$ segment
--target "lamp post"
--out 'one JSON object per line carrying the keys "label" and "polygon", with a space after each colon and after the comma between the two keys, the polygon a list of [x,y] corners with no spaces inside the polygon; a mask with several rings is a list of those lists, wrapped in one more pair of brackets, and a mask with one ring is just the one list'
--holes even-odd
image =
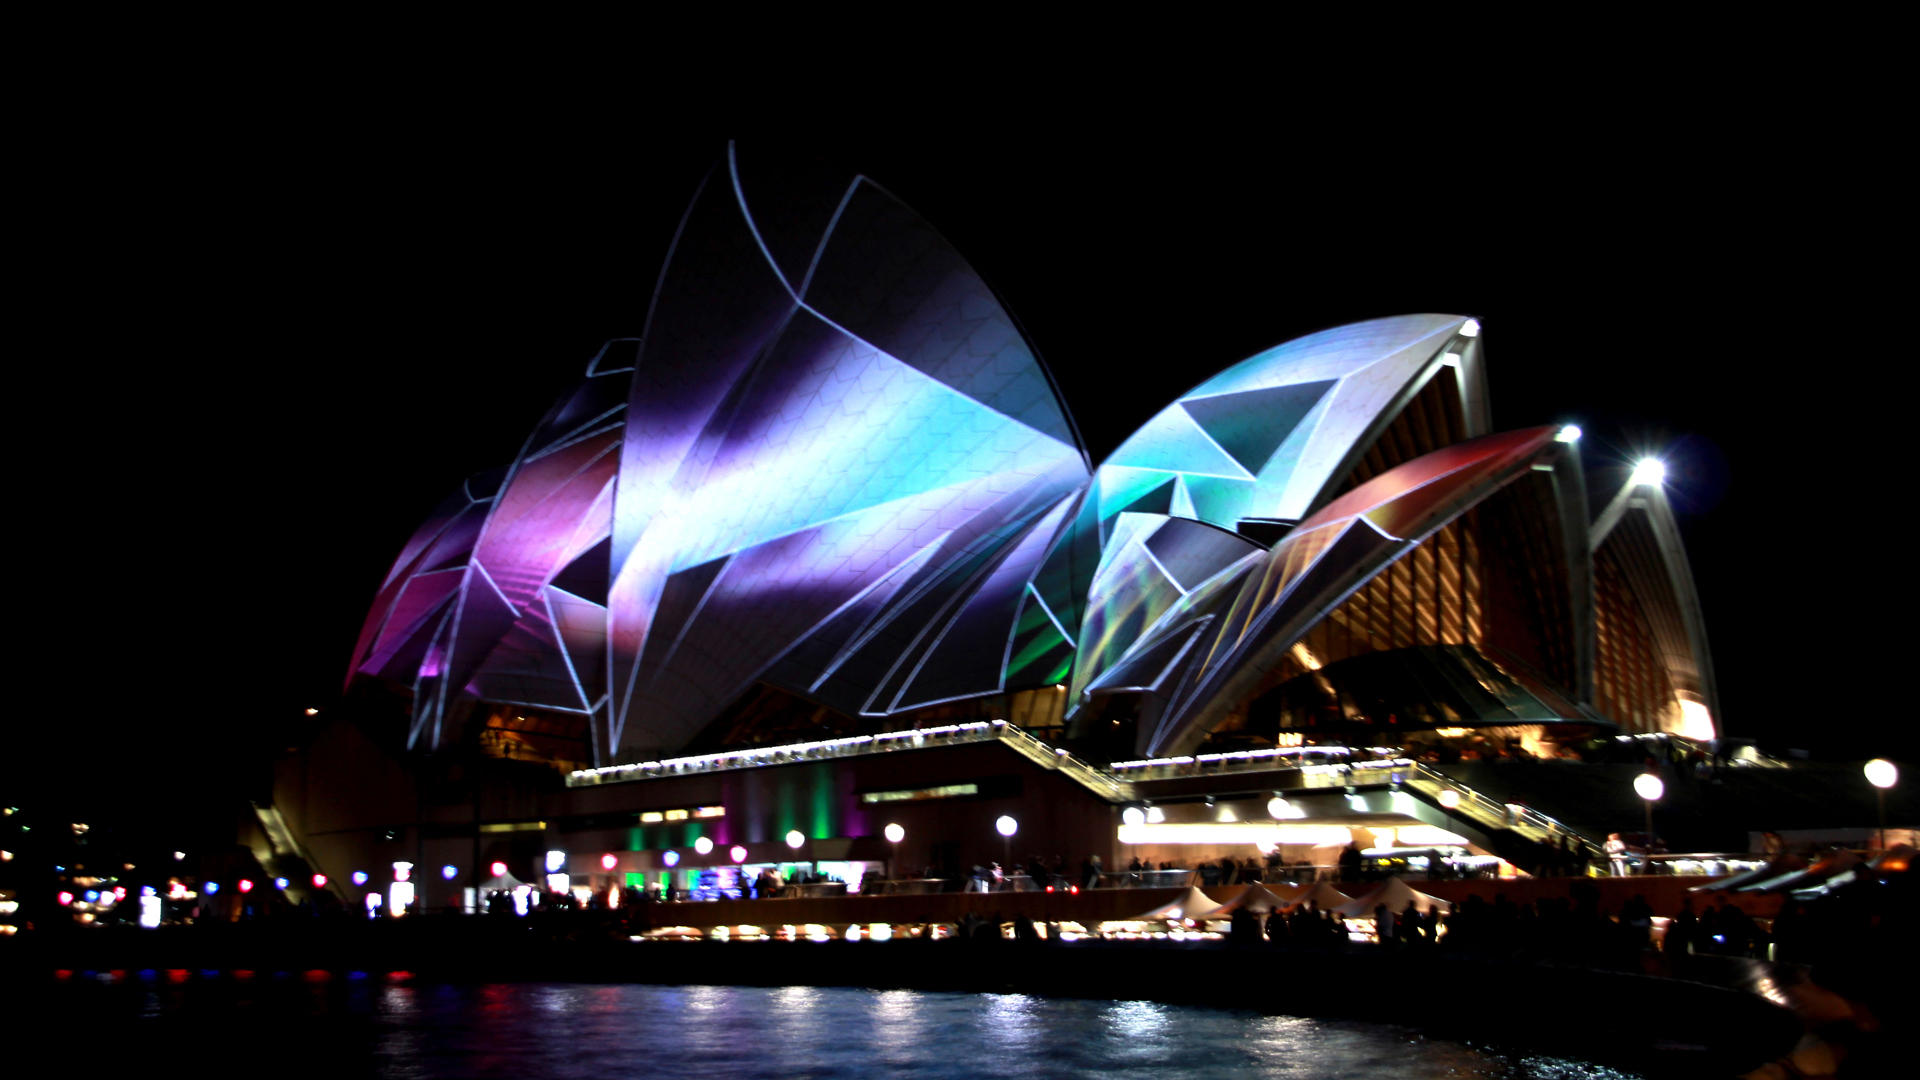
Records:
{"label": "lamp post", "polygon": [[1885,826],[1885,791],[1898,783],[1898,769],[1892,762],[1884,759],[1873,759],[1864,765],[1864,772],[1868,781],[1876,790],[1878,803],[1880,848],[1884,853],[1886,849]]}
{"label": "lamp post", "polygon": [[1003,875],[1007,865],[1011,863],[1010,854],[1011,837],[1017,832],[1018,824],[1014,818],[1008,815],[1001,815],[995,823],[996,830],[1003,838]]}
{"label": "lamp post", "polygon": [[904,830],[902,826],[896,823],[891,823],[885,826],[884,834],[891,846],[890,850],[889,873],[898,880],[898,870],[897,861],[899,846],[904,837]]}
{"label": "lamp post", "polygon": [[1664,795],[1664,784],[1660,777],[1653,773],[1643,773],[1635,778],[1633,785],[1635,792],[1643,799],[1646,818],[1646,843],[1648,850],[1648,857],[1645,862],[1645,872],[1651,872],[1651,855],[1654,842],[1652,819],[1652,804]]}

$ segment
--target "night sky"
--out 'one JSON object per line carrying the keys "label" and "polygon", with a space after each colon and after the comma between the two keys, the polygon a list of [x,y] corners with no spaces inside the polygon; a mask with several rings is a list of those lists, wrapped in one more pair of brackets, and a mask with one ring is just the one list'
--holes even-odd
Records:
{"label": "night sky", "polygon": [[58,605],[63,679],[92,703],[67,737],[130,806],[160,790],[216,802],[242,790],[267,752],[299,735],[302,708],[334,703],[364,609],[400,545],[432,505],[469,474],[508,462],[534,423],[607,337],[638,336],[668,239],[694,188],[732,135],[828,156],[884,185],[938,227],[1001,294],[1056,377],[1095,461],[1185,389],[1256,351],[1320,327],[1418,310],[1475,315],[1484,322],[1495,427],[1578,422],[1599,499],[1642,452],[1663,453],[1701,590],[1728,731],[1842,758],[1911,752],[1903,695],[1881,689],[1903,667],[1897,501],[1881,495],[1908,408],[1892,375],[1907,342],[1892,331],[1891,283],[1876,264],[1889,183],[1840,136],[1783,141],[1768,126],[1672,122],[1644,130],[1589,121],[1498,128],[1428,117],[1338,133],[1269,116],[1205,131],[1165,120],[904,135],[912,127],[753,123],[643,136],[644,109],[625,124],[585,136],[538,122],[333,125],[286,134],[205,130],[148,145],[138,177],[86,176],[74,244],[46,270],[82,295],[51,370],[103,413],[64,496],[83,540],[52,557],[74,572]]}

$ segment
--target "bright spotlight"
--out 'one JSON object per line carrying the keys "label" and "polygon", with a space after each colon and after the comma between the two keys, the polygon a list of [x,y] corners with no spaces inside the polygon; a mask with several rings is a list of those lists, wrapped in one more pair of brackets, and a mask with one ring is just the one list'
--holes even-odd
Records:
{"label": "bright spotlight", "polygon": [[804,845],[806,839],[803,833],[797,830],[792,830],[787,833],[785,837],[786,844],[792,849],[797,850]]}
{"label": "bright spotlight", "polygon": [[1463,325],[1459,333],[1461,337],[1468,338],[1474,338],[1478,336],[1481,331],[1481,324],[1475,319],[1468,319]]}
{"label": "bright spotlight", "polygon": [[1583,431],[1578,425],[1569,424],[1562,427],[1555,440],[1564,443],[1575,443],[1582,437]]}
{"label": "bright spotlight", "polygon": [[1124,824],[1131,826],[1145,824],[1145,810],[1139,807],[1128,807],[1123,811],[1122,820]]}
{"label": "bright spotlight", "polygon": [[1649,458],[1642,460],[1635,465],[1631,478],[1632,484],[1659,485],[1665,482],[1666,470],[1664,463],[1657,459]]}
{"label": "bright spotlight", "polygon": [[1864,766],[1865,775],[1870,784],[1878,788],[1885,789],[1893,787],[1898,782],[1898,769],[1892,762],[1884,759],[1873,759]]}
{"label": "bright spotlight", "polygon": [[1011,816],[1003,815],[997,819],[995,826],[998,833],[1004,837],[1011,837],[1017,832],[1018,826],[1017,821]]}
{"label": "bright spotlight", "polygon": [[729,854],[732,861],[737,864],[744,863],[748,857],[748,853],[747,849],[740,845],[736,845],[730,848]]}
{"label": "bright spotlight", "polygon": [[696,839],[693,845],[697,853],[703,856],[709,854],[713,850],[714,844],[710,838],[702,836]]}
{"label": "bright spotlight", "polygon": [[900,825],[896,823],[890,823],[885,827],[884,832],[885,838],[892,843],[899,843],[904,837],[904,828]]}
{"label": "bright spotlight", "polygon": [[1650,802],[1659,800],[1664,794],[1664,784],[1660,777],[1651,773],[1644,773],[1637,776],[1633,782],[1634,791],[1642,798]]}

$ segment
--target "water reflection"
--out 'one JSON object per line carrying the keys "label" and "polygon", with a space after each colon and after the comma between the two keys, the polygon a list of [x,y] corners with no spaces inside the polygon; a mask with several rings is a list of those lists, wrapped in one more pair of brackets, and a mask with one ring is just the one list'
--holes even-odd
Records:
{"label": "water reflection", "polygon": [[[1480,1077],[1490,1080],[1629,1080],[1625,1074],[1584,1063],[1501,1055],[1391,1027],[1134,1001],[1076,1001],[1032,997],[844,989],[550,984],[473,985],[338,979],[328,981],[147,977],[113,980],[75,979],[50,988],[64,1006],[87,1016],[102,1037],[120,1037],[129,1056],[194,1054],[211,1045],[294,1060],[294,1075],[365,1076],[561,1077],[602,1076],[999,1078],[1016,1077],[1182,1080],[1226,1076],[1369,1080]],[[248,1027],[225,1022],[237,1007],[253,1020]]]}

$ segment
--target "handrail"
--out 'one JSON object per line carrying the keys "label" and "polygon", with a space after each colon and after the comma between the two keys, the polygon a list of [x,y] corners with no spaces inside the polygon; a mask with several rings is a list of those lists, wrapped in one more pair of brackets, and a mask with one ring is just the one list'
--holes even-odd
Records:
{"label": "handrail", "polygon": [[1501,803],[1418,761],[1399,757],[1302,765],[1279,765],[1279,753],[1247,752],[1118,764],[1136,775],[1123,776],[1085,761],[1002,719],[767,747],[756,747],[710,754],[578,770],[566,776],[566,786],[577,787],[834,759],[920,748],[999,741],[1041,767],[1060,772],[1112,804],[1141,799],[1139,784],[1155,780],[1261,772],[1284,772],[1292,782],[1283,786],[1306,789],[1404,783],[1432,796],[1448,788],[1461,794],[1458,809],[1485,826],[1507,830],[1534,841],[1570,839],[1595,856],[1603,851],[1573,828],[1531,808]]}

